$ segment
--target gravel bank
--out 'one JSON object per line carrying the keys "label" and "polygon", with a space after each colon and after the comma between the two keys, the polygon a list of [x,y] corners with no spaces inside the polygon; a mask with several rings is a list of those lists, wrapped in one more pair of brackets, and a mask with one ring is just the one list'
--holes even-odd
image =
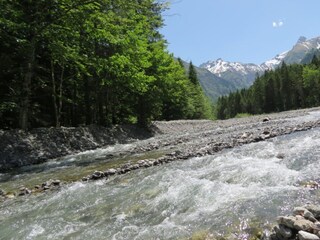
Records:
{"label": "gravel bank", "polygon": [[316,113],[320,112],[320,108],[313,108],[265,115],[253,116],[244,118],[214,121],[206,120],[183,120],[163,122],[159,121],[154,122],[151,128],[152,134],[146,130],[132,126],[119,126],[111,128],[105,128],[94,126],[74,128],[61,128],[35,129],[27,133],[22,131],[16,130],[4,131],[0,129],[0,171],[32,164],[37,164],[55,158],[79,152],[119,143],[126,143],[144,139],[149,139],[146,141],[140,141],[134,147],[124,154],[142,153],[158,149],[167,148],[174,149],[166,156],[162,157],[165,161],[169,161],[212,154],[225,148],[229,148],[256,141],[261,141],[268,138],[290,133],[296,131],[306,130],[312,127],[319,127],[319,122],[316,117]]}

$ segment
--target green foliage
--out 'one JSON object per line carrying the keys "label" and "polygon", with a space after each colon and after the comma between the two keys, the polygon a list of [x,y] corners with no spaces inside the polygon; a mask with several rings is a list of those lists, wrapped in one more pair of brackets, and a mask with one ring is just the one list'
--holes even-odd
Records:
{"label": "green foliage", "polygon": [[263,76],[258,77],[254,83],[249,89],[245,89],[229,94],[229,96],[220,97],[216,105],[216,115],[218,119],[232,118],[236,116],[240,113],[257,114],[275,112],[301,108],[319,106],[320,104],[320,66],[318,57],[315,55],[312,59],[310,64],[306,65],[293,64],[288,66],[284,63],[276,70],[265,72]]}
{"label": "green foliage", "polygon": [[147,125],[151,120],[160,119],[206,118],[211,116],[211,105],[204,96],[196,78],[195,71],[191,72],[192,77],[187,76],[182,66],[167,51],[165,41],[159,31],[163,24],[161,13],[168,5],[160,1],[146,0],[58,0],[47,0],[7,1],[1,0],[0,19],[0,128],[20,128],[25,129],[42,126],[76,126],[80,124],[98,124],[105,125],[132,122],[137,122],[142,125]]}
{"label": "green foliage", "polygon": [[236,113],[238,114],[234,117],[237,118],[243,118],[247,117],[252,116],[251,114],[247,113]]}

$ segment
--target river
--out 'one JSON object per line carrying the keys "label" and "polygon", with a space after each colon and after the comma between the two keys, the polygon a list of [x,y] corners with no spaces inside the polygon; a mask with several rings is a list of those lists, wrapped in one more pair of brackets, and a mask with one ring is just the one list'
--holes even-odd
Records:
{"label": "river", "polygon": [[[108,179],[85,183],[77,182],[64,185],[60,191],[18,198],[0,203],[0,239],[108,239],[112,240],[155,239],[188,239],[193,233],[204,231],[223,234],[230,232],[238,232],[243,234],[241,238],[245,239],[245,233],[250,231],[250,227],[258,222],[265,226],[275,221],[276,216],[290,213],[293,207],[305,204],[309,202],[319,204],[320,193],[304,187],[306,181],[319,179],[320,165],[320,128],[300,132],[226,150],[213,155],[174,162],[155,167],[134,171],[124,175],[113,176]],[[44,171],[43,167],[39,170],[40,180],[47,174],[68,168],[68,162],[81,162],[76,166],[84,166],[88,159],[96,159],[103,153],[116,152],[115,148],[106,148],[64,158],[62,166],[54,162]],[[38,176],[34,171],[25,171],[20,174],[2,175],[0,186],[16,185]],[[115,147],[130,149],[132,145],[120,145]],[[148,154],[163,154],[157,151]],[[139,160],[144,157],[139,155]]]}

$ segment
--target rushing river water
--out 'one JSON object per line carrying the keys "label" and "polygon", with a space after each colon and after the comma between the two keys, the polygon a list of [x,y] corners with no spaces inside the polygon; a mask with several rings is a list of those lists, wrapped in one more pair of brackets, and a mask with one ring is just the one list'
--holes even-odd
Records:
{"label": "rushing river water", "polygon": [[[254,221],[265,222],[274,222],[276,216],[289,213],[293,207],[311,202],[319,204],[319,192],[311,190],[302,186],[305,181],[319,179],[320,165],[320,129],[314,129],[309,131],[297,133],[272,139],[264,142],[250,144],[221,152],[215,155],[175,162],[151,168],[134,171],[125,175],[116,176],[109,179],[86,183],[77,182],[63,186],[61,191],[19,198],[0,203],[0,239],[108,239],[112,240],[155,239],[186,239],[195,232],[203,230],[211,232],[225,233],[229,231],[244,230]],[[7,184],[20,184],[29,177],[37,177],[37,173],[26,172],[13,178],[2,179],[1,188]],[[91,156],[97,157],[102,150],[98,150],[75,157],[69,157],[69,161],[84,161]],[[63,162],[69,162],[66,157]]]}

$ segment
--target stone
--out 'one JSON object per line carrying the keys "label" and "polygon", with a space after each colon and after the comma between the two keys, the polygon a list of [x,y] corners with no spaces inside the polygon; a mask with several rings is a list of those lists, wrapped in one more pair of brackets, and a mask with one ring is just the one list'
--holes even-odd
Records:
{"label": "stone", "polygon": [[10,193],[6,193],[5,197],[9,199],[11,199],[15,198],[16,194],[15,196],[15,193],[14,193],[8,192]]}
{"label": "stone", "polygon": [[320,240],[320,239],[317,235],[310,233],[309,233],[305,231],[299,231],[298,234],[299,240]]}
{"label": "stone", "polygon": [[314,224],[310,221],[305,219],[301,216],[300,217],[299,215],[295,217],[291,216],[286,217],[282,216],[278,217],[277,220],[278,223],[283,225],[289,228],[294,229],[300,231],[300,230],[307,231],[314,228]]}
{"label": "stone", "polygon": [[263,132],[264,135],[269,135],[270,133],[271,132],[267,129],[266,128]]}
{"label": "stone", "polygon": [[136,163],[141,167],[143,167],[145,165],[145,161],[144,160],[140,160]]}
{"label": "stone", "polygon": [[4,190],[0,189],[0,196],[5,196],[5,194]]}
{"label": "stone", "polygon": [[27,188],[23,187],[21,187],[20,190],[19,194],[18,195],[18,196],[22,196],[31,194],[33,192]]}
{"label": "stone", "polygon": [[269,237],[270,240],[280,240],[276,233],[274,232],[272,232]]}
{"label": "stone", "polygon": [[313,223],[311,221],[304,219],[298,219],[298,220],[294,222],[294,229],[299,230],[297,231],[301,230],[306,231],[313,229],[314,227]]}
{"label": "stone", "polygon": [[88,181],[90,179],[88,177],[84,177],[83,176],[82,181]]}
{"label": "stone", "polygon": [[59,180],[53,180],[52,183],[53,186],[60,186],[61,185],[61,181]]}
{"label": "stone", "polygon": [[117,172],[117,170],[113,168],[106,170],[104,173],[105,176],[115,175]]}
{"label": "stone", "polygon": [[277,235],[287,239],[288,238],[292,237],[293,233],[291,229],[281,224],[277,225],[274,227],[274,231],[278,234]]}
{"label": "stone", "polygon": [[295,215],[299,215],[303,216],[305,211],[309,211],[305,208],[303,207],[295,207],[293,211],[294,216]]}
{"label": "stone", "polygon": [[306,205],[305,208],[311,212],[317,220],[318,219],[320,218],[320,206],[312,205]]}
{"label": "stone", "polygon": [[278,224],[280,225],[280,224],[292,229],[294,228],[294,226],[295,218],[292,216],[287,217],[285,216],[279,216],[277,219]]}
{"label": "stone", "polygon": [[317,221],[313,214],[310,211],[303,207],[295,207],[293,211],[293,214],[296,215],[300,215],[309,220],[313,222],[316,222]]}
{"label": "stone", "polygon": [[133,170],[138,169],[140,168],[138,164],[134,164],[133,166],[132,164],[132,168]]}
{"label": "stone", "polygon": [[95,180],[99,179],[104,177],[104,173],[100,171],[96,171],[92,174],[91,178]]}
{"label": "stone", "polygon": [[278,153],[276,157],[279,159],[284,159],[285,158],[285,154],[281,153],[279,153],[279,155]]}
{"label": "stone", "polygon": [[266,117],[262,119],[262,122],[266,122],[270,121],[270,118],[268,117]]}
{"label": "stone", "polygon": [[312,189],[313,190],[319,189],[319,183],[315,181],[307,181],[309,182],[305,183],[305,187],[308,188]]}
{"label": "stone", "polygon": [[316,222],[317,220],[314,216],[310,211],[306,210],[304,213],[304,217],[309,220],[313,222]]}

